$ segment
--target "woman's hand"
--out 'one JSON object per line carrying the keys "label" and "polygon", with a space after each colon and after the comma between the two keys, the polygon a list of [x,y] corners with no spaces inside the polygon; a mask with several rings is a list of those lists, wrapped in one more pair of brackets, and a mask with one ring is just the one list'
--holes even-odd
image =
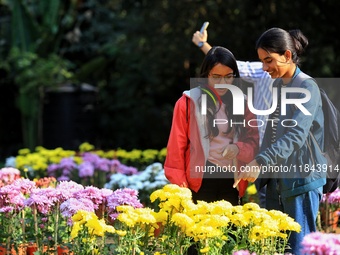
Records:
{"label": "woman's hand", "polygon": [[244,170],[239,173],[238,177],[235,181],[235,182],[233,186],[234,188],[237,187],[238,184],[240,180],[245,180],[251,182],[255,182],[259,175],[261,170],[261,166],[259,165],[255,159],[252,161],[244,167]]}
{"label": "woman's hand", "polygon": [[239,150],[239,149],[237,145],[235,144],[230,144],[226,146],[222,152],[222,156],[227,159],[232,159],[236,158],[237,154],[238,156]]}
{"label": "woman's hand", "polygon": [[197,47],[200,41],[201,42],[206,42],[208,37],[207,29],[206,31],[205,29],[203,33],[200,33],[200,31],[197,31],[193,34],[192,41]]}

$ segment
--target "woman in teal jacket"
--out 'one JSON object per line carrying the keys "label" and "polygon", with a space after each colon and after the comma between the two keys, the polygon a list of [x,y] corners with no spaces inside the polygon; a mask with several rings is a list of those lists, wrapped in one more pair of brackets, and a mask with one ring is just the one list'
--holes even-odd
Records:
{"label": "woman in teal jacket", "polygon": [[301,231],[292,233],[289,240],[290,249],[288,251],[296,255],[300,254],[300,245],[304,236],[311,232],[316,231],[316,219],[322,194],[322,188],[326,181],[323,169],[327,160],[317,151],[317,147],[311,137],[310,132],[312,133],[320,147],[323,148],[324,122],[320,92],[318,86],[313,79],[299,70],[300,55],[308,44],[307,38],[298,30],[285,31],[279,28],[272,28],[263,33],[257,41],[256,46],[259,58],[263,64],[263,70],[268,72],[275,79],[274,87],[278,93],[278,108],[270,115],[260,152],[253,161],[246,166],[248,170],[240,174],[239,179],[254,181],[260,176],[263,185],[267,183],[266,204],[267,209],[274,209],[283,211],[296,220],[301,226]]}

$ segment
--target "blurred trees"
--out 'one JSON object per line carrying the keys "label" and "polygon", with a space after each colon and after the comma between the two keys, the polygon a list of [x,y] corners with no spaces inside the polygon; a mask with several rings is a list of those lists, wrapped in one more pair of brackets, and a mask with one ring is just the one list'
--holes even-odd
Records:
{"label": "blurred trees", "polygon": [[[208,30],[210,44],[226,46],[234,52],[236,57],[241,60],[257,60],[255,41],[264,30],[276,26],[287,29],[300,28],[311,41],[301,69],[315,77],[340,77],[340,40],[336,38],[340,25],[336,20],[339,10],[340,2],[333,0],[304,0],[292,2],[268,0],[235,0],[221,1],[185,0],[181,1],[161,0],[60,0],[57,16],[57,37],[43,35],[36,41],[45,40],[44,52],[54,52],[59,56],[73,64],[68,71],[73,72],[78,83],[87,83],[96,87],[98,91],[95,109],[96,113],[95,128],[96,136],[92,143],[101,148],[154,148],[159,149],[166,146],[171,123],[173,105],[185,90],[190,88],[190,77],[195,77],[204,56],[191,41],[192,34],[206,21],[210,22]],[[19,28],[8,29],[13,17],[10,1],[0,0],[0,31],[1,77],[0,86],[5,108],[0,109],[0,123],[9,123],[10,129],[1,124],[0,133],[1,154],[5,156],[24,146],[20,132],[21,122],[13,105],[19,88],[9,70],[5,68],[8,58],[9,49],[15,44]],[[28,11],[32,12],[34,4],[51,2],[47,0],[21,0],[22,4],[29,5]],[[35,20],[41,25],[44,21],[45,13],[36,13]],[[339,96],[340,90],[336,88],[328,88],[332,97]],[[9,109],[14,119],[8,120],[9,115]],[[46,56],[37,52],[40,57]]]}

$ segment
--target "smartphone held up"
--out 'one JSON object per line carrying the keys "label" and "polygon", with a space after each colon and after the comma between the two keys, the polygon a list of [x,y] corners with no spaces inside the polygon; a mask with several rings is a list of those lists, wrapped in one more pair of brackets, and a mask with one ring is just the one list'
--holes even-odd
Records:
{"label": "smartphone held up", "polygon": [[209,22],[204,22],[200,30],[201,35],[207,28],[209,24]]}

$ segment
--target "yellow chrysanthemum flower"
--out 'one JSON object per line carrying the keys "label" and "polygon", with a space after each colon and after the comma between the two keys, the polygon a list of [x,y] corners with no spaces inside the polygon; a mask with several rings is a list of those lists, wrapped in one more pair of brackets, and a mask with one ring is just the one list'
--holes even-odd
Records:
{"label": "yellow chrysanthemum flower", "polygon": [[87,142],[83,142],[85,143],[82,143],[79,147],[80,152],[86,152],[94,150],[95,147],[93,147],[95,146]]}
{"label": "yellow chrysanthemum flower", "polygon": [[86,224],[86,227],[88,227],[89,231],[92,235],[100,236],[104,236],[105,231],[105,227],[106,225],[103,219],[99,220],[97,219],[99,218],[92,217],[94,218],[89,219]]}
{"label": "yellow chrysanthemum flower", "polygon": [[120,236],[123,237],[127,234],[127,231],[123,230],[116,230],[115,233]]}
{"label": "yellow chrysanthemum flower", "polygon": [[257,190],[255,184],[253,184],[249,186],[248,187],[246,190],[247,194],[252,195],[253,195],[257,194]]}
{"label": "yellow chrysanthemum flower", "polygon": [[30,149],[26,148],[22,148],[24,149],[20,149],[18,152],[19,155],[26,155],[30,153]]}
{"label": "yellow chrysanthemum flower", "polygon": [[231,211],[233,206],[232,205],[230,202],[223,200],[219,200],[221,201],[217,201],[210,204],[210,214],[225,215],[226,215],[226,213]]}
{"label": "yellow chrysanthemum flower", "polygon": [[256,242],[264,239],[263,234],[262,236],[263,232],[263,228],[260,226],[256,226],[252,227],[249,233],[249,238],[251,242]]}
{"label": "yellow chrysanthemum flower", "polygon": [[208,246],[207,246],[202,249],[200,249],[200,253],[204,253],[202,254],[207,253],[210,251],[210,247]]}
{"label": "yellow chrysanthemum flower", "polygon": [[247,203],[243,205],[243,210],[246,211],[256,211],[260,209],[260,206],[258,204],[254,203]]}
{"label": "yellow chrysanthemum flower", "polygon": [[71,239],[73,239],[77,237],[79,232],[81,229],[81,224],[78,223],[80,222],[75,222],[72,227],[72,229],[70,235]]}
{"label": "yellow chrysanthemum flower", "polygon": [[185,214],[181,213],[175,213],[171,218],[171,222],[178,226],[184,231],[189,227],[194,224],[195,224],[194,220],[190,218],[190,217]]}

